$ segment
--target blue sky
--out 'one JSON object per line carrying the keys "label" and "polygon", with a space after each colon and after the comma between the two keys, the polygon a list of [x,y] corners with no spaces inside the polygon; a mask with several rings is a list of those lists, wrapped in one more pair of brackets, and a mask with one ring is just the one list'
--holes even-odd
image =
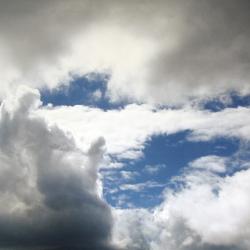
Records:
{"label": "blue sky", "polygon": [[219,111],[225,108],[234,108],[242,106],[245,107],[250,105],[250,97],[249,95],[243,96],[240,95],[235,92],[232,92],[225,95],[227,101],[223,102],[224,101],[218,98],[215,98],[209,101],[205,102],[204,107],[204,108],[215,112],[218,111]]}
{"label": "blue sky", "polygon": [[[107,83],[109,79],[109,75],[103,74],[94,73],[80,77],[75,77],[70,84],[61,85],[60,87],[50,90],[45,88],[41,90],[41,100],[44,105],[50,103],[54,106],[66,105],[67,106],[80,105],[84,105],[101,108],[105,110],[123,107],[123,103],[110,103],[107,94]],[[95,96],[95,93],[98,93],[97,96]]]}

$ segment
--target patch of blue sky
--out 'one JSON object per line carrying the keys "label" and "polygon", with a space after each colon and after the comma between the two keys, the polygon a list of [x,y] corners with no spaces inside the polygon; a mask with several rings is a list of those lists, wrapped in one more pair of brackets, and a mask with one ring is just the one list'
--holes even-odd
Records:
{"label": "patch of blue sky", "polygon": [[105,110],[112,109],[120,108],[124,107],[124,103],[114,103],[110,102],[107,96],[107,83],[109,79],[109,76],[104,74],[93,73],[84,76],[75,78],[68,84],[63,85],[58,88],[52,90],[46,89],[41,89],[41,100],[43,103],[43,105],[51,104],[54,106],[66,106],[83,105],[100,108]]}
{"label": "patch of blue sky", "polygon": [[236,108],[241,106],[244,107],[249,107],[250,105],[250,95],[246,95],[244,96],[240,95],[236,92],[232,92],[227,95],[221,96],[217,98],[214,98],[210,100],[203,103],[203,108],[209,110],[213,112],[218,112],[226,108]]}
{"label": "patch of blue sky", "polygon": [[110,196],[108,200],[109,204],[115,207],[124,208],[152,208],[161,203],[163,200],[162,192],[164,188],[162,187],[153,187],[155,188],[145,189],[141,190],[137,192],[132,190],[123,191],[118,193],[114,196]]}
{"label": "patch of blue sky", "polygon": [[[128,104],[128,100],[124,100],[115,103],[110,101],[107,95],[107,84],[110,78],[110,76],[106,74],[96,73],[92,73],[79,77],[73,77],[72,81],[57,88],[52,90],[46,89],[41,89],[41,99],[44,105],[46,105],[50,103],[54,106],[59,106],[64,105],[68,106],[79,105],[85,105],[89,106],[96,107],[106,110],[111,109],[121,108]],[[241,106],[245,107],[250,106],[250,95],[243,96],[234,91],[229,93],[215,98],[213,98],[206,100],[202,100],[201,107],[204,109],[209,110],[213,112],[217,112],[222,110],[226,108],[235,108]],[[158,106],[158,109],[171,108],[177,108],[173,106],[164,106]]]}
{"label": "patch of blue sky", "polygon": [[[192,161],[198,158],[209,155],[215,155],[223,157],[229,157],[235,154],[239,149],[240,144],[238,140],[225,138],[217,138],[211,141],[199,142],[188,141],[187,138],[189,131],[178,133],[171,135],[162,135],[152,137],[146,144],[144,151],[144,157],[135,161],[125,161],[125,167],[121,170],[115,170],[113,173],[113,179],[104,181],[104,185],[106,189],[105,196],[110,205],[126,207],[133,205],[136,207],[153,207],[161,202],[161,194],[165,187],[171,185],[171,178],[180,174],[184,167],[185,167]],[[132,178],[125,178],[120,171],[131,172]],[[119,199],[120,195],[126,202],[121,203]],[[109,190],[116,190],[116,192],[109,192]]]}

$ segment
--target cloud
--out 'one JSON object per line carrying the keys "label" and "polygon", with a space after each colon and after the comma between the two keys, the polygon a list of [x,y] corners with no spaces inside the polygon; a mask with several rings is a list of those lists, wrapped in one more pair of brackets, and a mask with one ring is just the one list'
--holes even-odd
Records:
{"label": "cloud", "polygon": [[212,172],[205,172],[200,169],[188,168],[175,182],[179,188],[174,190],[169,188],[165,189],[165,198],[161,205],[152,210],[140,209],[114,210],[116,221],[114,229],[114,241],[126,249],[141,249],[160,250],[164,249],[173,250],[216,250],[221,249],[228,250],[235,249],[244,250],[249,249],[250,244],[249,239],[250,229],[249,204],[249,189],[250,191],[249,179],[250,169],[241,170],[230,176],[222,177]]}
{"label": "cloud", "polygon": [[121,172],[120,170],[121,177],[125,180],[132,180],[139,174],[135,171],[128,171],[122,170]]}
{"label": "cloud", "polygon": [[225,157],[221,157],[214,155],[207,155],[209,156],[204,156],[193,161],[188,165],[192,168],[195,168],[202,169],[219,173],[223,173],[226,172],[226,162],[227,158]]}
{"label": "cloud", "polygon": [[249,169],[237,172],[234,175],[223,178],[211,175],[209,176],[201,174],[198,172],[190,172],[184,177],[185,188],[175,194],[170,194],[167,201],[160,210],[162,211],[164,216],[166,209],[173,215],[184,219],[186,225],[198,234],[201,238],[202,242],[209,244],[220,246],[235,247],[237,250],[237,246],[243,249],[249,249],[249,214],[247,211],[249,210],[248,203],[249,198],[247,194],[249,191],[249,186],[247,181],[249,178]]}
{"label": "cloud", "polygon": [[[227,167],[228,161],[216,156],[206,156],[191,162],[182,175],[172,180],[177,189],[165,189],[165,199],[161,205],[152,210],[142,209],[112,210],[102,198],[102,187],[98,172],[99,163],[120,167],[124,159],[134,160],[142,156],[146,141],[154,135],[167,134],[188,131],[188,140],[204,141],[219,137],[237,138],[247,144],[250,138],[250,107],[228,108],[216,113],[193,108],[169,109],[159,109],[149,105],[129,105],[122,109],[105,111],[84,106],[64,107],[40,107],[39,92],[25,87],[19,88],[21,83],[34,88],[56,88],[90,72],[99,72],[111,75],[107,87],[107,95],[111,101],[129,100],[142,103],[171,104],[184,104],[192,98],[203,98],[237,91],[241,94],[250,94],[250,53],[249,11],[250,5],[248,0],[195,1],[167,0],[144,1],[48,0],[41,1],[21,0],[6,1],[0,0],[0,53],[1,81],[0,98],[1,102],[0,123],[0,203],[5,204],[0,207],[0,247],[16,248],[69,249],[111,249],[110,238],[113,230],[113,241],[120,248],[132,250],[246,250],[250,248],[249,185],[250,172],[246,161],[235,173],[220,175]],[[127,190],[142,190],[148,182],[122,186]],[[128,201],[125,195],[120,197],[120,205]],[[102,161],[105,145],[107,150]],[[95,99],[101,94],[95,92]]]}
{"label": "cloud", "polygon": [[[114,243],[121,248],[137,250],[145,249],[156,250],[166,249],[171,250],[215,250],[219,249],[229,250],[233,249],[244,250],[249,249],[249,200],[247,195],[249,191],[248,179],[250,174],[245,160],[240,160],[242,154],[244,159],[244,152],[239,152],[239,155],[229,159],[212,155],[204,156],[189,163],[182,174],[172,179],[174,189],[169,188],[165,189],[165,198],[161,205],[151,210],[134,208],[126,209],[113,209],[114,218],[113,239]],[[80,106],[70,107],[49,108],[43,107],[38,113],[52,123],[56,122],[60,127],[73,132],[75,138],[81,138],[81,130],[89,132],[87,136],[91,136],[91,131],[95,131],[95,136],[103,135],[107,143],[107,153],[113,157],[129,150],[142,150],[146,140],[156,134],[171,134],[183,131],[189,131],[187,139],[192,140],[210,140],[217,137],[239,138],[244,144],[248,145],[249,139],[249,108],[245,107],[233,108],[228,108],[218,112],[213,112],[191,108],[175,109],[156,109],[148,105],[129,105],[123,109],[103,111],[99,109]],[[121,184],[121,189],[128,190],[141,191],[151,183]],[[128,204],[128,197],[125,195],[120,197],[119,205]],[[234,173],[228,170],[237,165]],[[84,138],[85,143],[90,139]]]}
{"label": "cloud", "polygon": [[95,71],[100,72],[111,73],[111,79],[108,84],[109,95],[112,100],[133,99],[138,101],[168,104],[182,103],[193,97],[213,96],[228,91],[235,90],[245,94],[250,93],[249,82],[249,53],[250,35],[248,27],[249,21],[249,1],[245,0],[200,1],[190,0],[186,2],[169,0],[165,1],[157,0],[153,2],[107,0],[103,1],[57,1],[59,0],[36,2],[25,0],[8,2],[1,0],[0,5],[0,26],[1,30],[0,49],[1,58],[0,63],[4,69],[1,74],[1,88],[0,97],[22,82],[38,88],[45,86],[53,88],[63,83],[68,84],[72,77]]}
{"label": "cloud", "polygon": [[[228,160],[215,156],[206,156],[191,162],[182,175],[173,179],[176,189],[166,189],[164,199],[161,205],[153,209],[112,209],[102,200],[100,182],[98,178],[98,166],[104,152],[104,143],[106,139],[108,155],[118,154],[131,147],[135,150],[141,149],[146,139],[155,133],[175,133],[181,130],[191,130],[190,139],[208,140],[216,136],[234,136],[248,141],[248,108],[230,108],[216,113],[192,109],[166,110],[156,110],[147,105],[131,105],[121,110],[103,111],[82,106],[53,108],[54,107],[40,107],[39,92],[22,86],[18,92],[2,103],[0,125],[0,151],[1,167],[0,180],[1,204],[6,204],[0,208],[1,241],[3,247],[14,247],[18,246],[66,249],[70,247],[81,247],[81,249],[111,249],[113,244],[122,249],[139,250],[143,249],[161,250],[166,248],[170,250],[205,250],[230,249],[245,250],[249,248],[250,225],[249,212],[249,169],[245,167],[231,175],[220,176],[221,169],[227,169]],[[158,183],[146,182],[147,183],[123,184],[120,189],[139,191],[147,187],[158,186]],[[84,135],[83,131],[88,131],[88,136],[95,132],[96,141],[91,135],[85,142],[85,148],[78,147],[73,139]],[[115,144],[114,151],[110,151],[110,143],[124,141],[120,131],[125,131],[128,141],[120,148]],[[73,135],[55,126],[54,121],[60,125],[64,124]],[[119,197],[121,205],[127,202],[127,196]],[[131,128],[131,120],[135,124]],[[104,138],[99,137],[99,132]]]}
{"label": "cloud", "polygon": [[25,248],[62,249],[70,248],[93,249],[112,249],[109,245],[110,232],[112,225],[112,219],[109,207],[101,198],[98,192],[98,165],[102,157],[103,152],[104,140],[100,138],[90,146],[89,150],[85,154],[77,148],[73,139],[55,126],[48,126],[44,119],[36,115],[36,109],[40,106],[39,92],[22,86],[18,92],[1,104],[0,129],[0,159],[1,163],[0,176],[0,201],[2,205],[0,209],[0,248],[8,247],[13,248],[21,247]]}
{"label": "cloud", "polygon": [[248,107],[230,108],[225,109],[219,112],[211,112],[204,110],[198,110],[194,108],[172,109],[157,109],[148,105],[141,105],[131,104],[122,109],[104,111],[100,109],[83,106],[78,106],[68,107],[64,106],[58,107],[44,107],[36,111],[52,124],[55,123],[61,128],[72,133],[80,148],[88,148],[92,141],[100,136],[105,138],[107,150],[107,154],[117,157],[118,160],[127,159],[137,159],[143,156],[143,151],[146,141],[150,139],[152,135],[171,134],[183,131],[189,131],[187,139],[195,141],[207,141],[217,137],[238,138],[244,141],[249,141],[250,121],[250,110]]}
{"label": "cloud", "polygon": [[149,174],[153,175],[157,174],[160,170],[165,168],[168,167],[164,164],[158,164],[156,165],[147,165],[144,167],[144,171]]}
{"label": "cloud", "polygon": [[147,182],[140,183],[126,184],[128,183],[120,185],[120,190],[125,191],[129,190],[137,192],[144,191],[142,190],[153,188],[159,187],[163,187],[166,185],[157,182],[151,181],[145,181]]}

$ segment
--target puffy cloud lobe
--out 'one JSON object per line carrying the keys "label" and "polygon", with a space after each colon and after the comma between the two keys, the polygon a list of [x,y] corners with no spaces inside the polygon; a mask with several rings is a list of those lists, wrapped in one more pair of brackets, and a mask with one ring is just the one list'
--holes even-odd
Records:
{"label": "puffy cloud lobe", "polygon": [[176,1],[115,1],[111,0],[99,1],[57,1],[59,0],[37,2],[26,0],[0,1],[1,8],[0,23],[1,30],[0,49],[1,58],[0,65],[4,66],[1,76],[3,85],[0,94],[4,95],[11,86],[15,87],[19,81],[25,82],[32,86],[41,87],[45,85],[51,88],[55,87],[72,79],[72,75],[81,75],[93,71],[100,71],[111,72],[112,76],[108,86],[111,99],[130,98],[141,101],[161,103],[182,103],[193,97],[202,97],[227,91],[236,90],[243,93],[249,93],[249,45],[250,36],[248,27],[249,21],[249,1],[245,0],[200,1],[190,0],[184,2],[180,0]]}
{"label": "puffy cloud lobe", "polygon": [[126,249],[143,249],[160,250],[164,249],[173,250],[216,250],[220,249],[227,250],[235,249],[240,250],[248,250],[250,245],[249,239],[250,233],[249,198],[249,192],[250,188],[249,183],[249,169],[239,171],[231,176],[222,177],[212,172],[200,170],[202,169],[187,168],[183,174],[178,179],[178,189],[174,190],[170,189],[166,189],[165,200],[160,206],[155,208],[151,211],[144,209],[115,210],[116,224],[114,230],[114,235],[115,241]]}
{"label": "puffy cloud lobe", "polygon": [[249,169],[240,171],[229,177],[222,178],[215,177],[212,181],[204,179],[202,175],[195,178],[188,178],[187,183],[188,187],[179,193],[168,196],[168,203],[164,204],[169,208],[170,214],[173,213],[176,217],[181,216],[185,221],[187,226],[199,234],[203,242],[214,245],[234,247],[238,246],[248,250],[249,246],[250,219],[249,214],[249,199],[248,195],[249,189]]}
{"label": "puffy cloud lobe", "polygon": [[76,147],[74,140],[55,126],[49,127],[44,120],[34,112],[40,103],[38,92],[24,87],[19,89],[15,99],[5,100],[1,106],[0,131],[0,158],[1,162],[0,175],[0,200],[1,204],[0,213],[0,247],[22,247],[26,248],[31,247],[55,249],[79,249],[111,249],[109,242],[110,231],[112,224],[111,213],[107,204],[98,195],[97,175],[98,165],[103,153],[104,140],[100,139],[93,143],[88,152],[84,153]]}

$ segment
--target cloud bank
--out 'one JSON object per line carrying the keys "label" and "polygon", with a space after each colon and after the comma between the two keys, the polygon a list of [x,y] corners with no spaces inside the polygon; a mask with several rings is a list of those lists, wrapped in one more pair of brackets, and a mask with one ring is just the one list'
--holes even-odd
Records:
{"label": "cloud bank", "polygon": [[38,91],[32,90],[22,87],[17,94],[2,103],[0,121],[0,157],[1,161],[0,178],[0,198],[1,202],[0,215],[0,247],[21,248],[36,247],[44,249],[110,249],[109,241],[112,219],[109,207],[100,197],[98,189],[98,165],[103,153],[104,140],[100,139],[94,142],[86,154],[76,147],[74,140],[57,127],[49,127],[43,118],[36,115],[35,111],[40,104]]}
{"label": "cloud bank", "polygon": [[73,76],[86,74],[93,71],[111,73],[111,79],[108,84],[110,100],[132,99],[137,101],[170,104],[182,103],[190,98],[197,97],[212,96],[229,91],[235,90],[245,94],[250,93],[249,82],[249,53],[250,35],[248,27],[249,21],[249,1],[245,0],[200,1],[190,0],[184,2],[180,0],[174,1],[115,1],[111,0],[99,1],[61,1],[57,0],[37,2],[28,0],[16,1],[2,1],[0,3],[0,27],[1,31],[0,48],[1,59],[0,64],[5,67],[1,74],[1,97],[8,91],[10,86],[14,87],[21,82],[34,87],[55,87],[63,83],[67,84]]}

